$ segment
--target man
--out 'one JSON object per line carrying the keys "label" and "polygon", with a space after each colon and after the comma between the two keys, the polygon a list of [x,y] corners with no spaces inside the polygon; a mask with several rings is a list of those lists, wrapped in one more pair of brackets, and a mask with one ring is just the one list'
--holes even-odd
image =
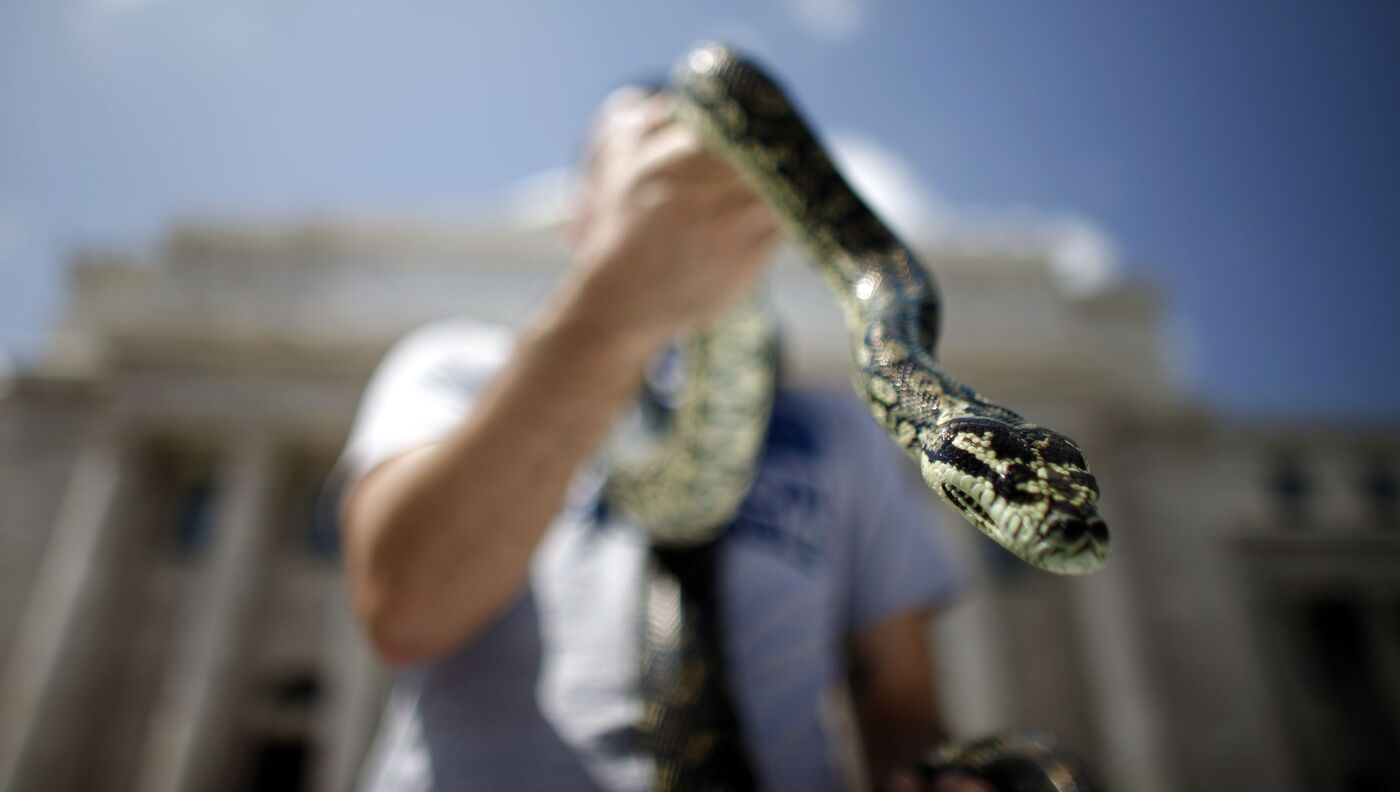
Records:
{"label": "man", "polygon": [[[645,537],[600,501],[602,474],[591,459],[616,413],[634,398],[649,360],[674,339],[692,332],[754,283],[779,236],[774,219],[736,174],[672,119],[667,96],[625,89],[608,98],[596,123],[577,215],[569,230],[574,262],[542,310],[517,338],[465,321],[436,324],[403,341],[374,377],[344,457],[343,556],[354,606],[381,658],[402,672],[367,772],[370,789],[643,789],[652,769],[638,745],[637,639]],[[736,708],[757,777],[764,788],[818,790],[842,785],[834,693],[849,676],[870,766],[880,779],[939,739],[925,626],[933,608],[952,592],[953,573],[928,534],[922,496],[908,488],[890,445],[858,407],[827,397],[780,394],[754,490],[721,542],[720,591]]]}

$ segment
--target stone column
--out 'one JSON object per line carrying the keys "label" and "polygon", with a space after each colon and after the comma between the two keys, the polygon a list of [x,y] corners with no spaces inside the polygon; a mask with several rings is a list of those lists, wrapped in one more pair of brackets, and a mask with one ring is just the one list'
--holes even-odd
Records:
{"label": "stone column", "polygon": [[319,716],[320,724],[318,732],[325,745],[318,763],[316,788],[325,792],[339,792],[353,788],[373,732],[379,720],[384,700],[385,676],[366,644],[349,606],[348,597],[344,594],[336,597],[330,610],[327,649],[322,656],[322,667],[328,670],[330,695],[328,705]]}
{"label": "stone column", "polygon": [[256,433],[237,438],[217,478],[217,516],[212,543],[182,614],[172,661],[143,750],[137,788],[151,792],[181,792],[206,788],[202,774],[218,762],[214,749],[221,745],[229,686],[237,680],[240,641],[262,571],[260,563],[268,530],[266,512],[274,478],[274,452],[269,437]]}
{"label": "stone column", "polygon": [[102,430],[86,444],[80,453],[50,537],[16,637],[14,649],[0,679],[0,792],[15,792],[26,787],[23,774],[36,746],[33,739],[54,698],[55,682],[61,662],[74,638],[73,628],[78,617],[97,590],[106,549],[110,546],[113,525],[119,521],[120,505],[131,479],[122,438],[110,430]]}
{"label": "stone column", "polygon": [[1012,718],[1013,711],[1008,688],[1012,678],[1008,665],[1008,653],[1003,630],[1004,623],[988,569],[976,547],[979,540],[971,528],[940,505],[942,524],[952,526],[942,537],[950,549],[955,548],[959,568],[980,570],[972,579],[972,590],[936,619],[933,629],[936,657],[935,680],[943,716],[956,738],[977,737],[1005,727]]}
{"label": "stone column", "polygon": [[[1086,426],[1077,436],[1100,452],[1095,462],[1107,473],[1103,511],[1110,524],[1111,552],[1109,563],[1098,571],[1076,579],[1071,587],[1077,654],[1082,663],[1083,693],[1095,732],[1095,768],[1108,788],[1149,792],[1163,792],[1177,787],[1163,756],[1164,736],[1159,730],[1165,714],[1156,698],[1142,624],[1143,605],[1137,597],[1141,578],[1153,574],[1147,554],[1151,547],[1140,540],[1140,531],[1151,524],[1132,509],[1132,494],[1125,488],[1120,491],[1112,485],[1124,480],[1131,451],[1113,443],[1106,434],[1096,433]],[[1129,507],[1115,510],[1114,505]]]}
{"label": "stone column", "polygon": [[1384,699],[1383,707],[1394,713],[1400,713],[1400,619],[1400,597],[1392,591],[1375,592],[1362,604],[1368,648],[1376,669],[1375,679],[1379,682],[1378,697]]}
{"label": "stone column", "polygon": [[1354,533],[1359,529],[1367,528],[1370,515],[1362,485],[1365,459],[1352,448],[1338,449],[1320,449],[1310,455],[1311,463],[1307,471],[1315,483],[1311,499],[1312,515],[1320,530],[1331,533]]}
{"label": "stone column", "polygon": [[1109,788],[1150,792],[1163,792],[1173,787],[1160,753],[1161,738],[1157,726],[1162,713],[1154,701],[1135,615],[1137,611],[1128,582],[1131,573],[1125,553],[1119,552],[1113,562],[1097,572],[1078,580],[1073,588],[1087,691],[1099,740],[1098,757],[1103,766],[1096,768]]}

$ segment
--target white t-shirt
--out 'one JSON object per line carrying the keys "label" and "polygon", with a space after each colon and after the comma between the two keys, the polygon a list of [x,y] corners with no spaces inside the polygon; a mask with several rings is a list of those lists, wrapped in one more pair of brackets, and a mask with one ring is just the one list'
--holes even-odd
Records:
{"label": "white t-shirt", "polygon": [[[757,775],[765,789],[823,790],[841,787],[830,696],[844,682],[844,642],[851,631],[897,613],[950,599],[958,581],[952,564],[933,534],[929,495],[866,411],[852,396],[784,391],[779,394],[755,485],[720,547],[719,582],[726,655],[736,707]],[[473,641],[432,664],[404,672],[397,681],[363,778],[364,788],[378,792],[424,790],[647,789],[651,762],[638,749],[637,639],[645,541],[637,528],[600,506],[601,475],[591,464],[576,475],[562,508],[535,553],[528,592]],[[340,468],[351,480],[400,451],[444,436],[466,416],[476,397],[510,352],[508,333],[463,319],[424,327],[404,340],[386,358],[370,383]]]}

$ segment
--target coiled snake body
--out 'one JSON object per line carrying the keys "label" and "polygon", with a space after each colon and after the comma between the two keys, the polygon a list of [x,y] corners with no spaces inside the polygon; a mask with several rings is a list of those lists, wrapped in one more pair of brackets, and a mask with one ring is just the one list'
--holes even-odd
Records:
{"label": "coiled snake body", "polygon": [[[1007,408],[990,402],[943,370],[934,356],[942,310],[933,277],[848,185],[782,91],[756,66],[718,45],[704,45],[683,58],[672,79],[678,118],[735,167],[771,206],[788,235],[809,254],[842,307],[853,342],[856,389],[895,442],[917,461],[926,483],[979,530],[1025,561],[1050,572],[1082,575],[1105,564],[1109,537],[1097,510],[1098,489],[1078,446],[1065,436],[1027,422]],[[774,382],[772,329],[755,297],[692,342],[687,351],[687,385],[667,432],[651,445],[653,454],[616,462],[608,495],[650,532],[657,544],[694,545],[710,541],[731,519],[749,488],[768,416]]]}

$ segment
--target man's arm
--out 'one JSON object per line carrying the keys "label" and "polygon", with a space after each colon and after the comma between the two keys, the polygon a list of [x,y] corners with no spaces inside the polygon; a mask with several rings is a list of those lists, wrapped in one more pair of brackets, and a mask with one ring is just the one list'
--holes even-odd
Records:
{"label": "man's arm", "polygon": [[869,769],[873,778],[882,778],[895,768],[913,764],[945,737],[936,706],[928,628],[931,613],[930,609],[917,609],[898,614],[861,628],[850,637],[851,689]]}
{"label": "man's arm", "polygon": [[475,633],[519,594],[533,549],[558,508],[576,467],[598,442],[613,413],[637,385],[648,352],[640,339],[618,338],[579,322],[563,307],[522,338],[512,358],[489,386],[468,418],[441,441],[411,449],[372,469],[346,496],[343,513],[346,567],[355,606],[383,660],[396,666],[435,657]]}
{"label": "man's arm", "polygon": [[701,324],[752,282],[776,239],[776,226],[760,202],[720,160],[704,151],[693,136],[669,120],[663,100],[638,100],[605,118],[585,193],[585,221],[576,233],[574,265],[539,319],[465,421],[440,441],[410,450],[379,465],[351,488],[343,502],[344,561],[354,606],[383,659],[399,666],[429,660],[467,641],[520,594],[533,550],[560,505],[575,468],[598,444],[616,410],[635,392],[646,360],[671,337]]}
{"label": "man's arm", "polygon": [[[870,776],[878,789],[919,790],[918,778],[907,771],[946,738],[936,697],[929,625],[933,609],[921,608],[900,613],[859,629],[850,637],[851,692]],[[945,778],[934,789],[938,792],[992,792],[985,784],[971,779]]]}

